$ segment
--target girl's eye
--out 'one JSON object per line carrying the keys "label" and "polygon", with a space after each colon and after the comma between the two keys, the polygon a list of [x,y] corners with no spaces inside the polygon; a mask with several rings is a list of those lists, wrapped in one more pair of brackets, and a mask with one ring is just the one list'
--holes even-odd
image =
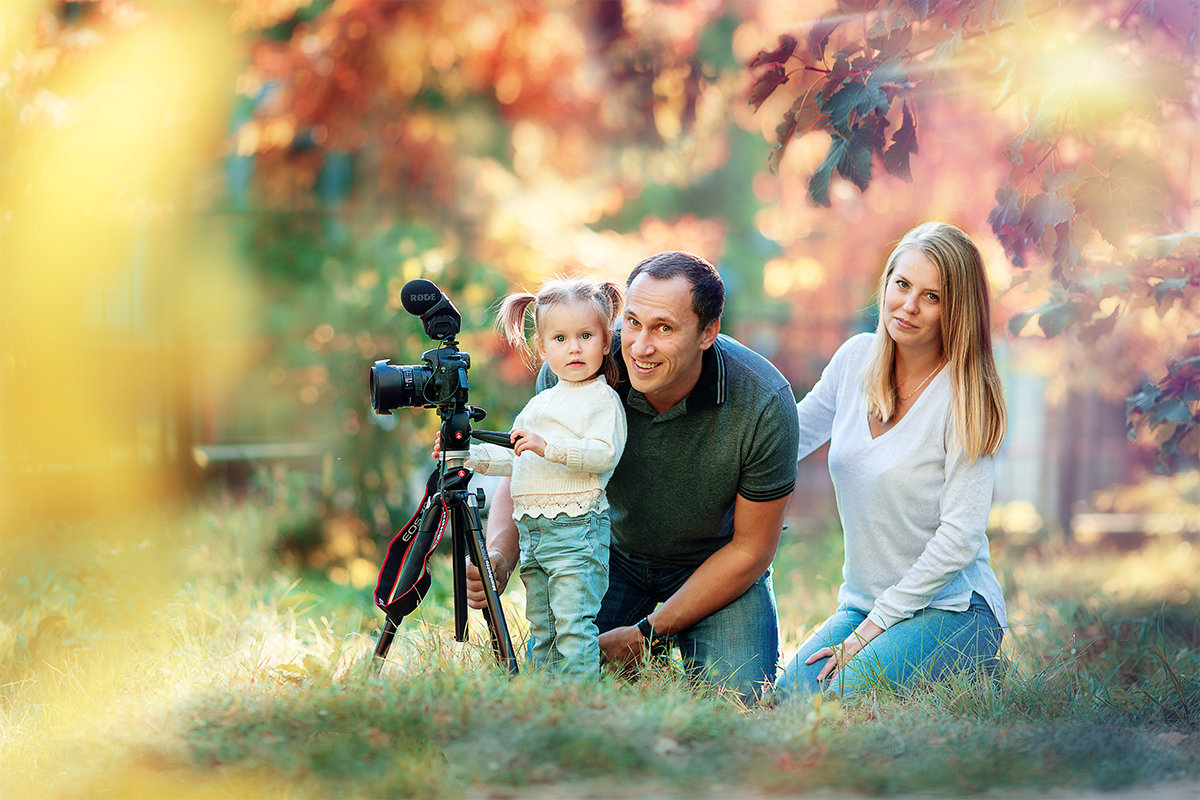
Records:
{"label": "girl's eye", "polygon": [[585,340],[588,340],[592,338],[592,334],[589,332],[585,332],[581,334],[581,338]]}
{"label": "girl's eye", "polygon": [[565,336],[564,336],[560,334],[554,337],[555,342],[561,342],[565,341]]}

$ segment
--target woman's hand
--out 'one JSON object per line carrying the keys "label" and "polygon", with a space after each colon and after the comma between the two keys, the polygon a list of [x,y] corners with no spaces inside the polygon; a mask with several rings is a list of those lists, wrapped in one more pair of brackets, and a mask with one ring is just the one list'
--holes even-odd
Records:
{"label": "woman's hand", "polygon": [[815,652],[806,660],[806,664],[810,665],[824,658],[828,660],[816,678],[820,682],[834,678],[849,661],[873,639],[885,630],[869,619],[865,619],[857,628],[838,645],[834,647],[825,647]]}
{"label": "woman's hand", "polygon": [[514,454],[519,455],[526,451],[530,451],[542,457],[545,457],[546,442],[544,438],[526,429],[515,428],[511,431],[510,439],[514,444]]}

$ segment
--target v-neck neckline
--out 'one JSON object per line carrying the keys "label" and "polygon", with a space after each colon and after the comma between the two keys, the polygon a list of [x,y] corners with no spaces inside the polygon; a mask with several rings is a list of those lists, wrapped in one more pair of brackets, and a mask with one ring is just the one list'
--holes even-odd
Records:
{"label": "v-neck neckline", "polygon": [[913,412],[923,399],[925,395],[929,393],[942,377],[946,365],[943,364],[929,382],[919,393],[907,411],[889,427],[883,430],[876,436],[871,429],[871,414],[863,407],[861,419],[866,426],[869,440],[875,442],[898,428]]}

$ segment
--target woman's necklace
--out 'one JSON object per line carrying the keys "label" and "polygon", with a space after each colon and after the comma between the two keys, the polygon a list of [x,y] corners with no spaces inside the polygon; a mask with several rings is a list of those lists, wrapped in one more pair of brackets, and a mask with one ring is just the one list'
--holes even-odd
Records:
{"label": "woman's necklace", "polygon": [[[938,362],[926,378],[914,389],[907,394],[899,397],[899,402],[905,402],[922,389],[937,372],[941,369],[945,362],[944,359]],[[899,387],[897,387],[897,393],[899,396]]]}

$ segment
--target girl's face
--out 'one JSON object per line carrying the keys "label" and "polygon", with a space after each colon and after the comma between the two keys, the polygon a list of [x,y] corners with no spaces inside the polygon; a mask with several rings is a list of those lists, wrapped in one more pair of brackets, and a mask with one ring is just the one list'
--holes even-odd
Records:
{"label": "girl's face", "polygon": [[537,341],[539,355],[560,380],[575,382],[587,380],[600,373],[604,357],[609,351],[609,332],[603,320],[595,310],[583,305],[555,304],[547,309],[539,321]]}

